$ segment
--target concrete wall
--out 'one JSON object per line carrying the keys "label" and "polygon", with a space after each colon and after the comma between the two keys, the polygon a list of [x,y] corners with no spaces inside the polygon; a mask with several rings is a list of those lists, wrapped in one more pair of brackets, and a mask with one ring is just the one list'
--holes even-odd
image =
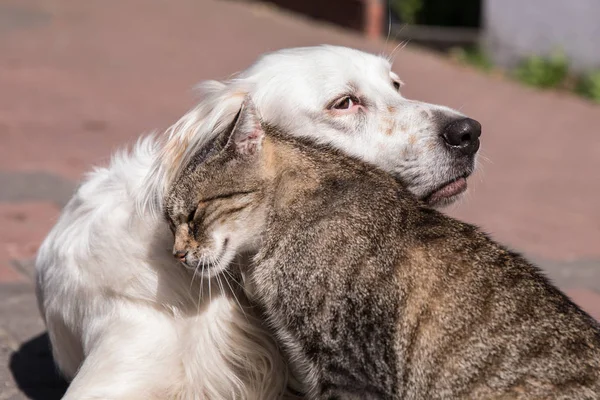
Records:
{"label": "concrete wall", "polygon": [[501,65],[511,67],[524,57],[533,54],[546,55],[557,49],[562,49],[568,57],[574,70],[580,71],[600,67],[600,0],[484,0],[483,20],[485,31],[485,44],[496,62]]}

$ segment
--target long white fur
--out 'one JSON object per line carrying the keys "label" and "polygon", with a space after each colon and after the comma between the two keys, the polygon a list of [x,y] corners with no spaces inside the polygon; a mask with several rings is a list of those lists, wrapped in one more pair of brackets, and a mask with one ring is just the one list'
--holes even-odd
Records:
{"label": "long white fur", "polygon": [[[86,177],[39,250],[37,261],[37,292],[40,309],[48,330],[56,363],[64,375],[73,380],[65,399],[278,399],[288,383],[287,367],[273,339],[254,313],[244,311],[233,294],[236,282],[192,277],[171,256],[173,237],[162,217],[162,198],[169,185],[194,154],[231,123],[245,96],[249,94],[263,120],[293,135],[307,135],[370,161],[393,173],[414,175],[410,189],[419,196],[453,176],[447,154],[436,147],[440,139],[430,115],[433,109],[456,117],[461,114],[447,108],[404,99],[391,84],[397,78],[384,58],[342,47],[322,46],[282,50],[268,55],[230,81],[205,83],[203,101],[173,125],[165,135],[142,138],[131,151],[116,154],[107,168],[98,168]],[[338,115],[325,108],[333,98],[355,89],[371,103],[362,115]]]}

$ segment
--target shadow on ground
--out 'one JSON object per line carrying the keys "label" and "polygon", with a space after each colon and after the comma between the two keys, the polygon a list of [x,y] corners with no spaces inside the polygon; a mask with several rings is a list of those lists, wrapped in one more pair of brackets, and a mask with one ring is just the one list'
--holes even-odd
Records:
{"label": "shadow on ground", "polygon": [[20,390],[28,397],[35,400],[57,400],[62,398],[69,384],[64,379],[60,377],[54,364],[50,348],[49,339],[46,332],[26,342],[15,352],[11,356],[9,366],[15,381]]}

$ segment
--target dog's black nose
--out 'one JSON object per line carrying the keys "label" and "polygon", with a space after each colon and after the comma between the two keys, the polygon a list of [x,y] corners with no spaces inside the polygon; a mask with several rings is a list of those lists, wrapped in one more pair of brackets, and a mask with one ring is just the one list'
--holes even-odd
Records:
{"label": "dog's black nose", "polygon": [[173,256],[180,261],[184,261],[186,256],[187,256],[188,251],[184,250],[178,250],[180,251],[175,251],[173,252]]}
{"label": "dog's black nose", "polygon": [[480,144],[479,138],[481,134],[481,124],[477,121],[470,118],[463,118],[452,122],[445,127],[441,135],[446,144],[450,147],[458,150],[465,155],[473,155],[478,151]]}

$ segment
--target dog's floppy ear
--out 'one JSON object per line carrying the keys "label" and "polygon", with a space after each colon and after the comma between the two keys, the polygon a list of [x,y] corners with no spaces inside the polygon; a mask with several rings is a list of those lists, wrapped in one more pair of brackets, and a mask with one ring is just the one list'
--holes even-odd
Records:
{"label": "dog's floppy ear", "polygon": [[260,150],[265,133],[253,102],[248,95],[246,96],[230,130],[229,137],[227,141],[226,150],[233,152],[237,155],[246,156],[255,154]]}

